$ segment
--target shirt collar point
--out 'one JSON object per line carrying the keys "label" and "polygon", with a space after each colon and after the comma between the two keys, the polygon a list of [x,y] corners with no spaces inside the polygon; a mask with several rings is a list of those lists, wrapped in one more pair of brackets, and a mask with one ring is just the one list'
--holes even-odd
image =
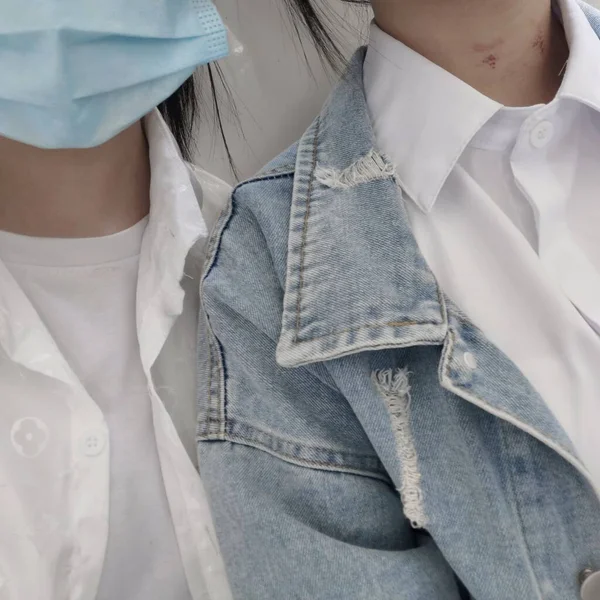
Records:
{"label": "shirt collar point", "polygon": [[419,193],[414,193],[410,191],[404,186],[399,179],[399,183],[405,197],[409,198],[423,214],[428,214],[432,212],[439,196],[439,191],[434,193],[428,191]]}

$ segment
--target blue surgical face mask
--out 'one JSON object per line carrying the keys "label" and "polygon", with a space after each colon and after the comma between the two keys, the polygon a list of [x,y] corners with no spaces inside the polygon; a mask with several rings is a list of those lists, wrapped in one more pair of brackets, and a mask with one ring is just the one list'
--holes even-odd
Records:
{"label": "blue surgical face mask", "polygon": [[225,56],[228,52],[227,32],[211,0],[0,0],[0,135],[43,148],[79,148],[96,146],[106,141],[136,121],[173,93],[193,72],[197,66]]}

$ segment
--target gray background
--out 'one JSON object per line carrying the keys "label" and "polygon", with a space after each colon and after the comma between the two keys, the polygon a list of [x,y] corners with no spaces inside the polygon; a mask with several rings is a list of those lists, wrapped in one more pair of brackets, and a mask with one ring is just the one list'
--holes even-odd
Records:
{"label": "gray background", "polygon": [[[321,65],[309,41],[303,45],[309,60],[310,70],[307,66],[301,46],[294,35],[282,0],[215,0],[216,5],[229,28],[244,48],[243,53],[234,52],[233,56],[220,62],[234,99],[240,123],[236,123],[223,95],[220,101],[228,140],[242,179],[248,177],[298,138],[318,113],[336,78]],[[233,181],[223,148],[214,129],[206,83],[202,78],[201,125],[197,133],[198,149],[196,160],[202,167],[227,180]],[[331,7],[331,28],[339,37],[348,55],[368,33],[370,16],[365,8],[349,8],[339,0],[325,0]]]}
{"label": "gray background", "polygon": [[[220,13],[239,42],[232,57],[222,62],[223,70],[235,101],[235,111],[229,109],[225,101],[221,103],[226,132],[241,178],[248,177],[298,138],[317,114],[335,81],[335,76],[323,69],[309,43],[304,44],[311,69],[307,67],[301,47],[294,36],[283,6],[283,0],[215,0]],[[207,169],[227,180],[234,181],[221,144],[212,125],[213,121],[208,98],[205,94],[200,127],[197,133],[198,146],[197,162]],[[370,16],[367,10],[347,7],[339,0],[326,0],[331,7],[331,28],[338,36],[348,54],[367,37]],[[233,114],[239,114],[239,123],[233,118]],[[600,6],[600,0],[593,0],[593,4]]]}

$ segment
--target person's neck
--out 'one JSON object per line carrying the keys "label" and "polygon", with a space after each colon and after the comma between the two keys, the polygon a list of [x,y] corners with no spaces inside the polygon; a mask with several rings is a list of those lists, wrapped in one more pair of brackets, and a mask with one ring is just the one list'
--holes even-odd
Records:
{"label": "person's neck", "polygon": [[562,72],[568,56],[568,47],[562,25],[553,17],[550,0],[372,0],[376,23],[384,31],[456,76],[487,96],[507,106],[527,106],[548,102],[553,99],[560,85]]}
{"label": "person's neck", "polygon": [[0,137],[0,230],[38,237],[98,237],[112,234],[131,227],[149,213],[150,172],[148,148],[142,123],[138,122],[101,146],[85,149],[45,150]]}

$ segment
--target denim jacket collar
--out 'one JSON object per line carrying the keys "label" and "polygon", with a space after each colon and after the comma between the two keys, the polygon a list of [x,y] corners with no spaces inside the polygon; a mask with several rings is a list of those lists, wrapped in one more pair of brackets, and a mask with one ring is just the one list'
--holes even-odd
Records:
{"label": "denim jacket collar", "polygon": [[[298,145],[289,228],[288,252],[281,331],[277,348],[277,361],[281,366],[292,367],[326,361],[365,351],[428,345],[443,346],[438,376],[443,387],[482,409],[529,433],[555,451],[574,466],[590,481],[589,474],[576,455],[572,444],[542,399],[516,367],[445,298],[419,250],[402,201],[402,191],[396,179],[394,166],[388,158],[377,151],[363,87],[364,48],[356,53],[345,76],[318,117],[300,140]],[[587,17],[594,24],[595,12]]]}
{"label": "denim jacket collar", "polygon": [[277,352],[278,362],[285,366],[295,366],[339,357],[363,350],[426,344],[442,344],[447,332],[447,319],[443,301],[434,277],[418,250],[402,201],[402,193],[395,180],[394,167],[388,158],[377,152],[363,88],[363,65],[365,49],[357,51],[344,78],[321,113],[299,142],[290,223],[287,272],[282,330]]}

